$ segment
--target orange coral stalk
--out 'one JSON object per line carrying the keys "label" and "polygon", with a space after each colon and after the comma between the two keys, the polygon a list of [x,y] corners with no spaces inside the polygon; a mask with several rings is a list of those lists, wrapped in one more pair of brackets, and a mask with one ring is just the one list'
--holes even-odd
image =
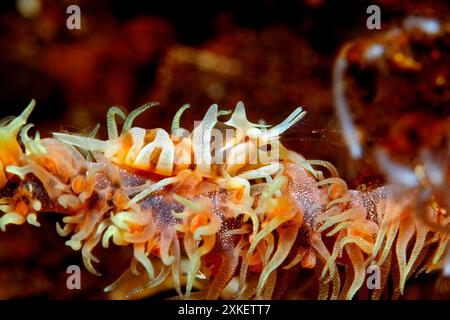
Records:
{"label": "orange coral stalk", "polygon": [[[179,127],[181,112],[176,115],[172,135],[162,129],[147,130],[131,126],[136,115],[156,104],[147,104],[128,115],[120,135],[113,115],[122,114],[116,107],[108,112],[108,140],[55,132],[54,138],[30,138],[27,134],[28,126],[17,136],[33,106],[33,102],[20,117],[1,126],[0,147],[0,209],[5,213],[0,219],[0,228],[4,231],[7,225],[28,223],[38,226],[38,215],[48,211],[64,213],[63,226],[57,225],[57,232],[62,236],[72,235],[66,244],[82,253],[84,265],[94,274],[101,275],[92,264],[99,262],[92,252],[99,243],[106,248],[111,242],[118,246],[132,246],[135,259],[130,269],[135,271],[138,265],[143,266],[149,282],[134,290],[130,294],[151,294],[163,288],[174,288],[183,298],[270,298],[286,289],[287,277],[294,277],[302,269],[315,269],[319,283],[318,298],[352,299],[364,284],[367,267],[377,264],[385,280],[393,268],[399,268],[399,277],[395,279],[394,291],[403,294],[407,279],[417,270],[433,271],[444,267],[444,254],[448,239],[447,233],[434,230],[417,218],[415,212],[424,208],[416,205],[414,194],[395,196],[389,185],[366,193],[350,190],[330,163],[318,160],[307,160],[299,154],[284,148],[279,139],[280,135],[304,116],[304,111],[299,107],[282,123],[274,127],[252,123],[247,120],[243,104],[239,103],[225,125],[234,130],[234,137],[212,145],[219,114],[223,115],[215,104],[210,108],[199,126],[191,134]],[[447,211],[426,204],[425,208],[433,223],[445,227],[450,223]],[[372,297],[377,299],[388,284],[382,280],[382,288],[374,289]],[[110,286],[108,290],[118,287],[123,279],[134,276],[132,272]],[[431,257],[423,258],[426,251],[432,252]],[[83,156],[88,150],[94,159]]]}

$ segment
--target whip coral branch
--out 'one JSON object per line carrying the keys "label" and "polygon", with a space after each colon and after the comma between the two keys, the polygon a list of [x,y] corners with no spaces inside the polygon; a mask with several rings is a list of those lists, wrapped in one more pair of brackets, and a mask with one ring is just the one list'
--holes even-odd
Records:
{"label": "whip coral branch", "polygon": [[[232,139],[213,141],[212,134],[219,122],[218,118],[230,113],[218,111],[217,104],[210,107],[202,121],[191,133],[179,134],[181,114],[189,107],[184,105],[175,116],[171,134],[160,128],[148,130],[131,126],[135,117],[155,103],[144,105],[127,116],[115,106],[107,114],[108,140],[104,141],[91,136],[57,133],[51,138],[29,137],[26,120],[34,106],[34,100],[18,118],[2,122],[0,130],[1,179],[0,188],[0,227],[4,232],[9,225],[27,223],[37,226],[40,215],[46,212],[57,212],[63,214],[62,224],[56,224],[58,235],[69,238],[65,243],[74,250],[80,250],[85,267],[95,275],[100,275],[94,264],[101,262],[93,253],[97,246],[108,248],[110,244],[133,247],[133,258],[130,268],[104,291],[119,290],[123,283],[142,273],[143,284],[127,293],[129,297],[153,294],[164,289],[175,288],[180,298],[205,298],[267,299],[281,296],[301,270],[312,270],[318,283],[317,294],[320,299],[352,299],[363,286],[368,266],[378,265],[382,273],[382,287],[372,291],[371,298],[378,299],[389,287],[388,279],[392,279],[393,297],[404,293],[406,280],[415,272],[430,271],[444,268],[448,234],[431,228],[418,219],[417,211],[425,211],[431,223],[446,228],[450,221],[447,211],[427,203],[418,205],[415,199],[420,191],[413,188],[409,194],[397,195],[389,185],[367,192],[350,190],[330,163],[319,160],[309,160],[280,144],[280,135],[306,115],[302,108],[298,108],[279,125],[272,127],[248,121],[243,103],[239,103],[227,122],[220,124],[234,130]],[[253,150],[257,156],[232,157],[233,162],[216,162],[212,149],[224,151],[226,160],[230,154]],[[125,121],[120,135],[115,120],[117,115]],[[389,170],[394,165],[381,155]],[[429,160],[427,170],[434,170]],[[443,182],[433,174],[433,181]]]}

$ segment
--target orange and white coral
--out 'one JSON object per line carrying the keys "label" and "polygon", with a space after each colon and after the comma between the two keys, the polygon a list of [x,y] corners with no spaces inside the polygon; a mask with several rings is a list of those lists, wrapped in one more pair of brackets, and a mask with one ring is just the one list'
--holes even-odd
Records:
{"label": "orange and white coral", "polygon": [[[7,225],[29,223],[39,227],[38,216],[46,211],[64,213],[63,226],[57,224],[57,232],[62,236],[71,236],[65,243],[75,250],[81,250],[84,264],[91,273],[101,275],[92,264],[100,262],[92,252],[99,243],[105,248],[112,244],[133,247],[133,260],[130,267],[107,291],[116,290],[125,280],[144,272],[148,280],[129,294],[151,294],[163,288],[174,288],[182,298],[216,299],[221,297],[240,299],[281,297],[292,279],[303,269],[314,270],[318,284],[318,297],[322,299],[352,299],[364,284],[367,267],[377,265],[381,270],[381,285],[372,291],[372,298],[377,299],[389,287],[388,280],[393,279],[393,296],[404,293],[406,280],[415,272],[430,271],[443,268],[448,239],[448,233],[435,230],[417,218],[416,212],[423,209],[417,206],[414,193],[399,195],[388,185],[369,192],[350,190],[330,163],[319,160],[309,160],[282,145],[279,137],[306,114],[299,107],[284,121],[275,127],[248,122],[243,104],[239,102],[227,122],[221,122],[218,118],[230,114],[214,105],[209,108],[200,124],[191,133],[179,127],[181,114],[188,108],[183,106],[175,117],[170,133],[161,128],[148,130],[131,126],[135,117],[155,104],[144,105],[126,116],[119,108],[111,108],[107,115],[109,139],[105,141],[92,137],[56,132],[53,138],[29,137],[26,119],[34,107],[33,101],[20,117],[2,123],[0,141],[1,168],[0,185],[1,210],[0,227],[4,232]],[[447,227],[450,219],[445,210],[427,204],[425,211],[430,220],[440,226]],[[222,141],[217,138],[224,126],[233,134]],[[119,135],[115,117],[123,118],[124,124]]]}

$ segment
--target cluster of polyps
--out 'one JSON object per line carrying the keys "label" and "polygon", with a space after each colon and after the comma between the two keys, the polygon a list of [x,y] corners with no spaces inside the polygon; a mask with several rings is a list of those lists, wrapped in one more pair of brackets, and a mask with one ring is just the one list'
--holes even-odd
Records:
{"label": "cluster of polyps", "polygon": [[[248,122],[243,105],[239,103],[227,122],[220,123],[217,118],[228,114],[211,107],[200,124],[189,134],[178,126],[184,107],[175,116],[171,134],[162,129],[147,130],[132,127],[133,118],[153,104],[144,105],[126,117],[120,109],[112,108],[108,113],[108,140],[102,141],[94,137],[55,133],[53,138],[29,137],[26,119],[34,107],[33,101],[20,117],[2,122],[0,142],[1,166],[0,197],[4,214],[0,219],[0,226],[3,231],[8,224],[30,223],[39,226],[38,215],[43,212],[58,212],[64,214],[63,227],[57,224],[57,231],[62,236],[72,236],[66,243],[75,250],[81,250],[84,263],[88,270],[99,275],[91,262],[99,262],[92,252],[99,242],[107,249],[111,241],[118,246],[132,246],[134,255],[130,268],[107,291],[117,288],[126,280],[141,273],[147,276],[146,282],[131,293],[151,294],[162,288],[175,288],[180,297],[216,299],[220,297],[241,299],[281,297],[302,269],[315,269],[319,298],[351,299],[363,285],[367,266],[376,264],[380,267],[382,280],[379,288],[373,290],[372,298],[379,298],[388,287],[388,281],[394,273],[393,295],[402,294],[406,280],[416,271],[430,271],[443,267],[443,258],[449,234],[434,231],[415,217],[414,194],[395,197],[387,186],[366,193],[350,190],[331,164],[318,160],[307,160],[296,152],[287,149],[279,142],[279,136],[304,116],[301,107],[279,125],[274,127]],[[231,163],[215,163],[211,149],[212,139],[211,131],[220,124],[235,129],[236,134],[216,150],[234,153],[270,144],[262,153],[277,147],[277,157],[259,157]],[[445,211],[427,205],[426,210],[434,224],[446,227],[450,221]],[[115,121],[116,114],[124,119],[124,125],[120,135]]]}

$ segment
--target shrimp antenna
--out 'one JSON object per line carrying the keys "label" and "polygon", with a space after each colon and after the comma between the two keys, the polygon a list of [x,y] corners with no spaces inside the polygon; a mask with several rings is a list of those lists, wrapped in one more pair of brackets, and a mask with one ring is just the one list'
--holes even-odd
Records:
{"label": "shrimp antenna", "polygon": [[333,94],[337,116],[341,126],[344,138],[351,155],[355,159],[359,159],[362,155],[362,149],[358,137],[358,132],[352,120],[348,105],[345,96],[344,79],[344,75],[347,69],[348,65],[346,58],[346,54],[348,50],[349,46],[347,46],[340,53],[335,63],[333,70]]}

